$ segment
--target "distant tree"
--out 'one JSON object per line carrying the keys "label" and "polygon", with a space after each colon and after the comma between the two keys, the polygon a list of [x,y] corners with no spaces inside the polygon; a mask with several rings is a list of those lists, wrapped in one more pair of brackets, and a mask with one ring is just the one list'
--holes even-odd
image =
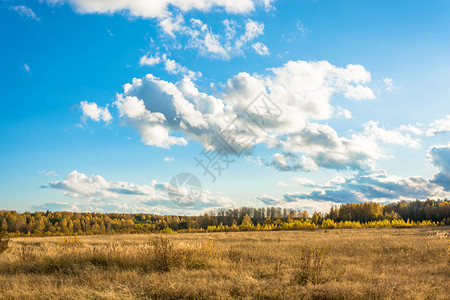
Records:
{"label": "distant tree", "polygon": [[7,232],[8,228],[8,225],[6,219],[3,219],[0,226],[0,230],[3,232]]}
{"label": "distant tree", "polygon": [[249,215],[247,214],[246,213],[243,219],[242,224],[242,225],[247,226],[252,226],[253,224],[251,219]]}

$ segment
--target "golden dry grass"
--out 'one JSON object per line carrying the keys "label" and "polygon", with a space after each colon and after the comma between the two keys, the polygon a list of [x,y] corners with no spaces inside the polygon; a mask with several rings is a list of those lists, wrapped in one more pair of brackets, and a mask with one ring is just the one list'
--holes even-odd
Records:
{"label": "golden dry grass", "polygon": [[390,299],[449,299],[450,284],[449,237],[450,227],[422,227],[403,229],[386,228],[376,229],[218,233],[196,234],[150,235],[85,236],[66,240],[57,237],[39,238],[15,238],[10,241],[10,248],[0,255],[0,297],[6,299],[27,299],[31,298],[48,299],[132,299],[139,298],[162,299]]}

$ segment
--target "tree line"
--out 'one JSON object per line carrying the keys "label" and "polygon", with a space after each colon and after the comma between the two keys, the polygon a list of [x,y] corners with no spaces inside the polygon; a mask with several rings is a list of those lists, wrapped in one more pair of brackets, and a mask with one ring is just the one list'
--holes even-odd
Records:
{"label": "tree line", "polygon": [[142,214],[108,213],[45,212],[32,212],[19,213],[15,211],[0,211],[0,233],[12,236],[21,235],[60,235],[83,234],[103,234],[126,233],[177,232],[230,231],[253,230],[285,230],[327,228],[391,227],[405,227],[419,225],[450,225],[450,200],[403,201],[389,204],[383,204],[372,202],[343,204],[337,207],[332,207],[328,213],[315,213],[310,215],[305,211],[273,207],[265,208],[257,208],[245,207],[233,209],[222,209],[214,210],[200,216],[185,216]]}

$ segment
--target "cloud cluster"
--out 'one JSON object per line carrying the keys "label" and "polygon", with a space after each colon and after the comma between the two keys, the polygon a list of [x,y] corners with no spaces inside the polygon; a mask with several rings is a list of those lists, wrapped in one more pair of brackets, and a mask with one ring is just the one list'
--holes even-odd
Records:
{"label": "cloud cluster", "polygon": [[[200,20],[192,17],[187,24],[184,18],[181,14],[174,17],[169,17],[164,19],[159,22],[160,26],[165,33],[173,38],[177,37],[176,42],[182,41],[186,49],[197,49],[200,55],[227,60],[234,56],[243,55],[246,48],[258,37],[264,34],[264,24],[258,22],[250,19],[246,20],[243,26],[232,20],[226,19],[222,22],[223,28],[223,33],[213,32],[212,28]],[[267,46],[260,42],[251,44],[258,55],[267,55],[269,52]]]}
{"label": "cloud cluster", "polygon": [[[199,211],[224,207],[233,207],[236,205],[229,198],[214,194],[207,190],[203,190],[192,206],[186,206],[180,207],[176,205],[177,201],[187,196],[190,192],[185,186],[175,190],[169,183],[159,183],[154,180],[148,185],[140,185],[123,181],[108,181],[99,175],[88,176],[75,170],[70,173],[62,180],[50,182],[48,185],[51,189],[61,190],[64,195],[72,198],[89,200],[86,205],[76,208],[76,211],[86,211],[88,203],[96,211],[132,211],[161,212],[168,213],[171,211],[177,212],[194,211]],[[74,210],[74,203],[67,203],[67,210]],[[181,198],[176,199],[174,195]]]}
{"label": "cloud cluster", "polygon": [[321,208],[320,211],[328,211],[330,207],[341,203],[373,201],[382,202],[389,202],[407,199],[411,200],[418,199],[426,199],[432,197],[444,197],[448,195],[444,190],[440,182],[436,181],[436,176],[432,181],[419,177],[410,176],[404,178],[387,174],[385,170],[368,171],[362,170],[346,178],[339,176],[331,180],[325,184],[318,184],[313,181],[303,178],[295,178],[294,180],[301,185],[313,188],[312,192],[301,192],[286,194],[281,198],[276,198],[264,195],[257,198],[267,205],[274,205],[299,209]]}
{"label": "cloud cluster", "polygon": [[[203,144],[205,148],[231,152],[229,148],[250,150],[256,144],[264,143],[271,147],[279,147],[290,153],[306,153],[309,157],[300,157],[301,166],[296,169],[313,169],[317,167],[332,167],[360,165],[364,160],[378,157],[377,147],[371,140],[361,135],[356,135],[349,139],[338,137],[336,132],[329,126],[310,122],[316,120],[326,120],[334,116],[335,109],[330,102],[334,94],[341,94],[350,99],[370,99],[374,97],[372,90],[365,85],[370,81],[370,74],[360,65],[349,65],[344,68],[336,67],[325,61],[316,62],[290,61],[281,67],[270,69],[267,74],[250,74],[243,72],[229,78],[220,94],[214,96],[199,91],[194,82],[187,76],[178,82],[174,83],[162,80],[150,74],[124,85],[124,92],[118,95],[114,105],[118,108],[122,119],[137,130],[145,144],[167,148],[173,145],[186,145],[188,140],[194,140]],[[223,136],[232,133],[231,139],[224,144]],[[281,166],[285,163],[279,153],[277,163]]]}
{"label": "cloud cluster", "polygon": [[[229,15],[239,15],[246,16],[257,8],[263,8],[267,11],[273,9],[273,0],[181,0],[136,1],[132,0],[116,0],[112,1],[96,0],[45,0],[50,4],[62,4],[67,3],[79,14],[124,14],[129,17],[136,17],[155,20],[165,35],[174,38],[171,43],[166,43],[167,47],[174,49],[180,48],[180,42],[190,48],[198,50],[201,55],[224,59],[228,59],[233,56],[242,55],[244,50],[257,37],[263,34],[264,25],[253,20],[247,20],[243,26],[232,20],[227,19],[223,20],[224,34],[214,33],[210,27],[199,19],[193,18],[186,22],[184,16],[189,12],[212,12],[223,11]],[[268,47],[260,42],[251,45],[259,55],[268,55]],[[25,7],[16,7],[17,11],[31,14],[31,10]],[[157,60],[143,59],[149,64],[155,63]],[[243,31],[238,36],[237,31]]]}

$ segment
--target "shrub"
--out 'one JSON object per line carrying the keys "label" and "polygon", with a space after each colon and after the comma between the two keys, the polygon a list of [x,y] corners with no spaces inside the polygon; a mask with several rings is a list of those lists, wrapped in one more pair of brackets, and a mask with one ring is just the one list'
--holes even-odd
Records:
{"label": "shrub", "polygon": [[151,258],[153,267],[158,271],[162,272],[166,272],[170,270],[175,265],[179,264],[179,258],[175,250],[175,245],[168,238],[161,236],[153,238],[151,241],[152,250],[151,253],[152,254]]}
{"label": "shrub", "polygon": [[308,283],[317,284],[319,280],[320,275],[323,270],[325,261],[328,257],[326,248],[318,246],[312,247],[305,245],[301,249],[298,258],[296,262],[299,266],[299,271],[294,274],[294,279],[298,284],[305,285]]}
{"label": "shrub", "polygon": [[201,247],[192,247],[188,246],[182,247],[176,247],[174,243],[162,235],[159,236],[152,239],[150,243],[151,248],[149,253],[150,264],[155,271],[162,272],[167,272],[175,268],[179,268],[183,267],[187,269],[196,269],[208,267],[208,259],[213,257],[212,244],[208,243],[203,244]]}
{"label": "shrub", "polygon": [[8,249],[9,245],[9,238],[4,236],[0,236],[0,253],[2,253],[6,251]]}
{"label": "shrub", "polygon": [[58,242],[58,248],[67,250],[68,249],[78,248],[82,246],[83,246],[83,242],[77,237],[79,236],[64,236],[61,241]]}

